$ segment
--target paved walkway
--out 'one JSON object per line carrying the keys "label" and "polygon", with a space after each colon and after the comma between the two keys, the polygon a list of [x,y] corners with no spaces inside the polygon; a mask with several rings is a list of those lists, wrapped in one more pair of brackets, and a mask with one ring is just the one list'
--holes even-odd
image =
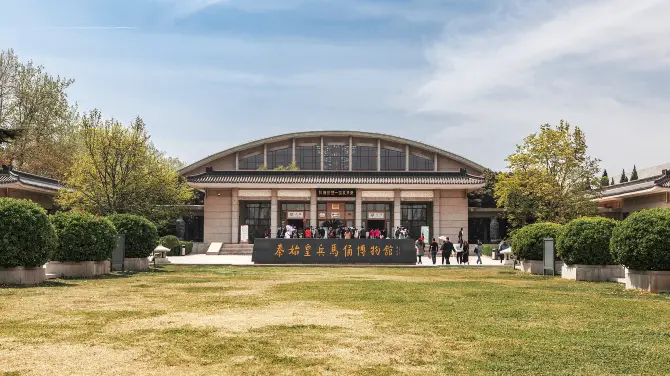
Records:
{"label": "paved walkway", "polygon": [[[167,257],[171,264],[178,265],[228,265],[249,266],[254,265],[251,259],[251,255],[214,255],[196,254],[185,256],[173,256]],[[490,257],[482,256],[482,266],[503,266],[500,261],[492,260]],[[433,267],[440,266],[441,259],[438,257],[436,265],[432,265],[430,258],[423,256],[423,265],[415,265],[421,267]],[[476,257],[469,256],[470,266],[481,266],[476,264]],[[451,257],[449,266],[457,266],[455,257]],[[370,266],[367,264],[341,264],[345,266]],[[314,266],[314,264],[299,264],[306,265]]]}

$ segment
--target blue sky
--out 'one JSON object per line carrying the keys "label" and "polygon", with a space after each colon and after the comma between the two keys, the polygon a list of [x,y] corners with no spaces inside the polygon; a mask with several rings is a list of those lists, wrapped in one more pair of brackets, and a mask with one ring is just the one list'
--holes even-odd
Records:
{"label": "blue sky", "polygon": [[584,129],[592,153],[612,172],[670,162],[667,150],[670,133],[670,0],[386,0],[0,0],[0,49],[13,48],[22,59],[32,59],[51,72],[77,80],[68,95],[83,109],[100,108],[106,116],[129,121],[139,114],[147,122],[155,145],[188,163],[245,141],[287,132],[330,129],[347,129],[389,133],[433,144],[495,169],[505,168],[505,158],[523,138],[543,123],[556,123],[563,118]]}

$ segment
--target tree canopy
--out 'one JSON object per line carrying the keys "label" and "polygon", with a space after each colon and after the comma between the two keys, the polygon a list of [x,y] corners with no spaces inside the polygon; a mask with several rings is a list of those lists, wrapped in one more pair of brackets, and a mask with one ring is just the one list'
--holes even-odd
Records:
{"label": "tree canopy", "polygon": [[80,135],[82,146],[75,155],[73,164],[65,176],[64,183],[68,189],[62,190],[57,199],[63,207],[79,209],[98,215],[107,215],[116,213],[141,215],[150,219],[156,223],[172,218],[179,205],[186,203],[192,196],[192,191],[180,177],[174,168],[175,160],[168,158],[156,149],[151,142],[144,123],[139,117],[127,127],[114,119],[103,120],[99,111],[95,110],[83,116]]}
{"label": "tree canopy", "polygon": [[619,183],[625,183],[629,181],[628,177],[626,175],[625,170],[625,168],[622,172]]}
{"label": "tree canopy", "polygon": [[498,174],[489,169],[484,169],[483,176],[485,179],[485,183],[484,187],[468,193],[468,207],[493,208],[498,206],[494,194],[494,190]]}
{"label": "tree canopy", "polygon": [[495,195],[498,206],[504,208],[511,225],[517,227],[536,221],[547,221],[562,223],[581,216],[593,215],[597,213],[597,205],[593,200],[599,193],[601,180],[598,176],[600,170],[598,166],[599,160],[588,156],[585,135],[578,127],[572,128],[569,123],[562,121],[555,128],[548,124],[542,125],[538,133],[534,133],[525,138],[523,144],[517,146],[517,150],[507,158],[509,172],[499,174],[495,186]]}
{"label": "tree canopy", "polygon": [[634,164],[633,170],[631,174],[630,181],[633,181],[638,180],[638,174],[636,168],[636,167]]}
{"label": "tree canopy", "polygon": [[601,181],[601,186],[609,186],[610,184],[609,178],[608,175],[607,170],[605,169],[602,176]]}

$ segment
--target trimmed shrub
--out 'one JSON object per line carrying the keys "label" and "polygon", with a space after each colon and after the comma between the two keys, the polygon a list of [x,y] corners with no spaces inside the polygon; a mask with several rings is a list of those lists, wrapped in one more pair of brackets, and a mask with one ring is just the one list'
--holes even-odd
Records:
{"label": "trimmed shrub", "polygon": [[69,213],[61,213],[51,216],[51,221],[54,227],[59,243],[53,254],[52,260],[64,262],[97,261],[101,261],[109,259],[116,245],[117,231],[111,221],[105,218],[100,218],[90,214],[84,213],[71,212]]}
{"label": "trimmed shrub", "polygon": [[113,223],[119,233],[125,235],[125,258],[140,258],[149,257],[153,252],[157,245],[158,237],[156,226],[146,218],[135,215],[127,214],[116,214],[108,216],[109,220]]}
{"label": "trimmed shrub", "polygon": [[185,247],[185,255],[192,253],[193,247],[193,243],[188,241],[181,241],[180,244]]}
{"label": "trimmed shrub", "polygon": [[33,268],[43,266],[49,259],[58,242],[55,233],[45,210],[37,204],[31,201],[6,198],[0,198],[0,267],[7,268],[22,267]]}
{"label": "trimmed shrub", "polygon": [[610,250],[615,261],[633,270],[670,271],[670,209],[651,209],[634,213],[624,220],[618,223],[613,231],[610,243]]}
{"label": "trimmed shrub", "polygon": [[175,251],[175,248],[180,246],[181,245],[179,240],[176,236],[172,235],[167,235],[159,239],[159,244],[171,250],[171,255],[177,255],[180,253],[177,251]]}
{"label": "trimmed shrub", "polygon": [[544,238],[552,238],[556,239],[560,233],[562,225],[552,223],[536,223],[524,227],[514,232],[511,241],[512,250],[516,257],[522,260],[543,260]]}
{"label": "trimmed shrub", "polygon": [[576,219],[563,226],[556,244],[557,255],[568,265],[582,264],[585,265],[611,265],[613,262],[609,248],[610,239],[614,228],[617,224],[614,220],[602,217],[585,217]]}

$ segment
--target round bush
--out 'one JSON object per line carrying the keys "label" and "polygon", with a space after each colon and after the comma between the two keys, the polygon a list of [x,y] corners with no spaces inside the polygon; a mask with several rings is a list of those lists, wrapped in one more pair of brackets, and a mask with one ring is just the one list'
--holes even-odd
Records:
{"label": "round bush", "polygon": [[613,231],[610,243],[610,250],[615,261],[633,270],[670,271],[670,209],[652,209],[634,213],[624,220],[618,223]]}
{"label": "round bush", "polygon": [[176,247],[180,246],[180,242],[178,238],[176,236],[172,235],[168,235],[161,238],[159,244],[171,250]]}
{"label": "round bush", "polygon": [[516,231],[512,237],[511,242],[512,250],[516,257],[523,260],[543,260],[544,238],[557,238],[561,230],[561,225],[553,223],[536,223],[524,227]]}
{"label": "round bush", "polygon": [[128,214],[116,214],[108,217],[114,225],[119,233],[125,235],[125,258],[144,258],[150,256],[156,247],[158,239],[158,233],[155,225],[144,217]]}
{"label": "round bush", "polygon": [[54,227],[59,243],[53,254],[52,260],[65,262],[66,261],[74,262],[85,261],[101,261],[109,259],[116,245],[117,231],[112,222],[105,218],[99,218],[93,215],[84,213],[71,212],[69,213],[61,213],[51,216],[51,221]]}
{"label": "round bush", "polygon": [[43,266],[49,259],[57,243],[55,233],[45,210],[36,203],[26,200],[18,200],[7,198],[0,198],[0,267],[6,268],[23,267],[31,268]]}
{"label": "round bush", "polygon": [[610,240],[613,230],[616,225],[615,221],[611,219],[600,217],[586,217],[576,219],[563,226],[556,244],[557,255],[568,265],[582,264],[585,265],[609,265],[613,263],[609,247]]}

